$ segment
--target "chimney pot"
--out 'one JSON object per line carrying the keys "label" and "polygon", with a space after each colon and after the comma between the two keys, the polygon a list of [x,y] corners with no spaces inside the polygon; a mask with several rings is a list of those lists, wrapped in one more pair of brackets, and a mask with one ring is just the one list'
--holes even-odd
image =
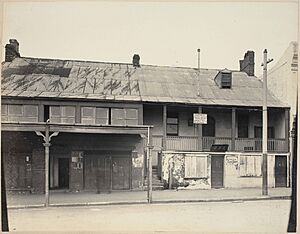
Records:
{"label": "chimney pot", "polygon": [[140,67],[140,56],[138,54],[134,54],[133,58],[133,62],[132,62],[134,67]]}

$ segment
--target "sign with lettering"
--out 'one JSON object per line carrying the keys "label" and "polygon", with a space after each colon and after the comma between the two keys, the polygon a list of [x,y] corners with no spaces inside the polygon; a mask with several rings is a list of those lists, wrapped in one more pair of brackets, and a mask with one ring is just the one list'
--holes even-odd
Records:
{"label": "sign with lettering", "polygon": [[207,114],[194,113],[193,116],[193,123],[196,124],[207,124]]}

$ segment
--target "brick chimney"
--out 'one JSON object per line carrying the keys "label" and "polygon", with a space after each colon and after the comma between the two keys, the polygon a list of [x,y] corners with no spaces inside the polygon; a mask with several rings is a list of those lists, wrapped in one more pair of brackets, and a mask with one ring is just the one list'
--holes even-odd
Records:
{"label": "brick chimney", "polygon": [[254,51],[247,51],[244,56],[244,59],[239,61],[240,65],[240,71],[246,72],[249,76],[254,76],[255,63],[254,62]]}
{"label": "brick chimney", "polygon": [[134,54],[133,58],[133,62],[132,62],[134,67],[140,67],[140,56],[138,54]]}
{"label": "brick chimney", "polygon": [[5,49],[5,62],[12,62],[14,58],[19,57],[20,57],[19,48],[19,44],[17,40],[15,39],[10,39],[9,42],[9,44],[6,44]]}

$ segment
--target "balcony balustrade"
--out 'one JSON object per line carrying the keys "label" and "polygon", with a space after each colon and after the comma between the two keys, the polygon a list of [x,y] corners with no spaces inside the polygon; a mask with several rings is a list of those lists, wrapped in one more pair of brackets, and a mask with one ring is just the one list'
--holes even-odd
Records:
{"label": "balcony balustrade", "polygon": [[[202,151],[209,151],[211,146],[214,144],[228,144],[228,151],[251,152],[262,152],[262,139],[256,138],[235,138],[235,150],[232,149],[232,141],[231,137],[202,137]],[[191,151],[197,151],[199,148],[199,141],[197,136],[167,136],[166,141],[166,150]],[[286,139],[268,139],[268,152],[288,152],[288,147]],[[162,142],[163,136],[153,135],[153,142],[154,150],[162,150]]]}

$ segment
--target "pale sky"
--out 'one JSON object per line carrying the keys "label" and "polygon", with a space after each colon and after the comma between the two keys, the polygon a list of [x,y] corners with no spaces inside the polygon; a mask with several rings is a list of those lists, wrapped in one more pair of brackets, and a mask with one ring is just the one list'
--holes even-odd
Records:
{"label": "pale sky", "polygon": [[279,59],[291,41],[298,41],[298,2],[292,2],[221,2],[191,2],[187,3],[177,2],[50,2],[36,2],[30,3],[14,2],[4,4],[4,19],[2,47],[6,44],[10,38],[15,38],[19,41],[21,57],[34,57],[85,60],[108,62],[116,62],[131,63],[133,54],[138,53],[141,58],[141,64],[165,65],[170,66],[197,67],[197,48],[201,48],[201,68],[225,68],[239,70],[239,61],[247,50],[255,50],[256,73],[258,77],[262,72],[261,64],[264,48],[268,50],[270,58],[274,59],[274,65]]}

